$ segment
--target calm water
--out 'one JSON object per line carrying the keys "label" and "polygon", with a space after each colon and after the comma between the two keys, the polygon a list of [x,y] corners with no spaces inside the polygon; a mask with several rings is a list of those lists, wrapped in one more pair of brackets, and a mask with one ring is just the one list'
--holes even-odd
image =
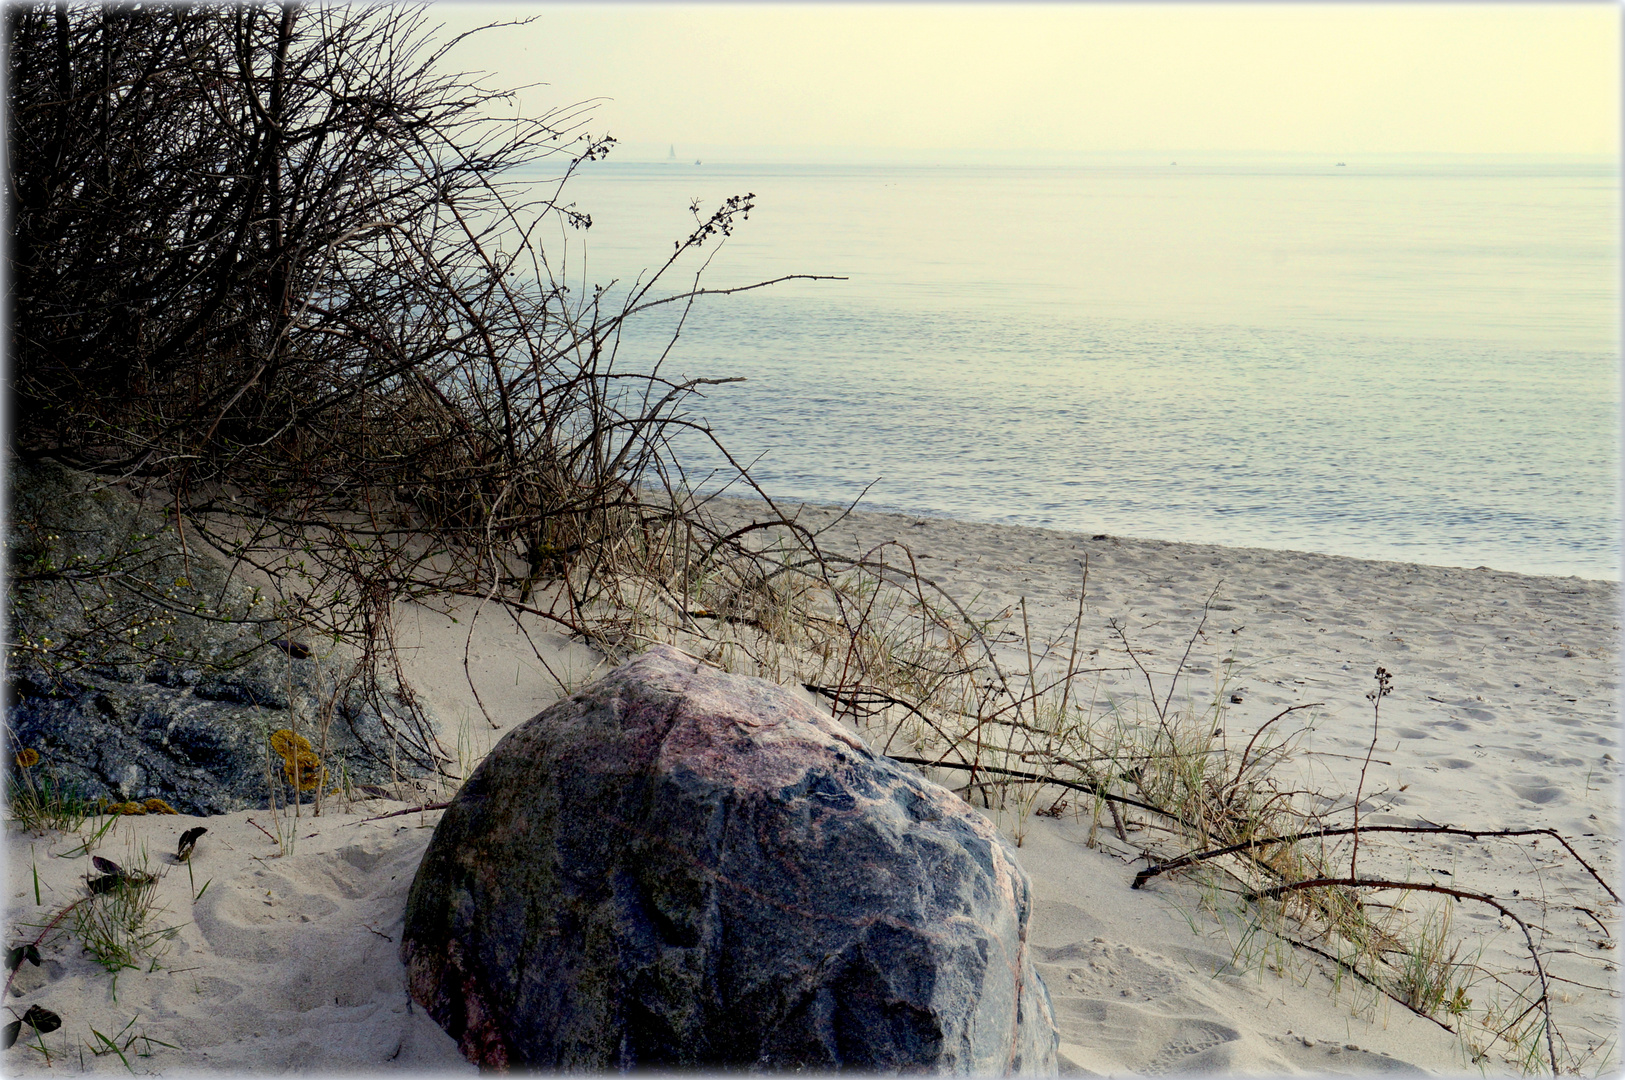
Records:
{"label": "calm water", "polygon": [[[1086,531],[1601,578],[1619,578],[1618,174],[1612,164],[1383,161],[1065,168],[641,165],[610,162],[572,181],[568,198],[595,217],[591,232],[569,238],[567,272],[574,282],[624,280],[661,259],[694,225],[687,205],[755,191],[758,208],[713,258],[703,282],[716,289],[794,273],[842,274],[848,281],[787,284],[696,305],[664,369],[671,376],[747,377],[747,383],[715,388],[692,407],[776,497],[840,504],[864,495],[864,507]],[[623,365],[648,362],[674,326],[657,314],[623,344]],[[698,441],[684,448],[693,478],[724,465]],[[698,264],[682,262],[666,282],[690,282]]]}

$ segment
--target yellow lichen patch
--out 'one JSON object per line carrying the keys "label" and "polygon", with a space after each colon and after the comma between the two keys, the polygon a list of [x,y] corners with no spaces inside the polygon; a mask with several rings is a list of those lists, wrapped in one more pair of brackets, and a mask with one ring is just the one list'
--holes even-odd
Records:
{"label": "yellow lichen patch", "polygon": [[31,748],[26,748],[15,754],[15,759],[18,766],[25,769],[37,764],[40,759],[38,752]]}
{"label": "yellow lichen patch", "polygon": [[300,751],[296,758],[285,758],[284,771],[288,782],[295,785],[302,791],[314,791],[320,786],[325,771],[316,755],[306,751]]}
{"label": "yellow lichen patch", "polygon": [[131,801],[124,802],[103,802],[102,807],[104,813],[124,815],[143,815],[147,813],[147,809],[142,804]]}
{"label": "yellow lichen patch", "polygon": [[174,815],[179,813],[163,800],[159,798],[149,798],[142,804],[146,813],[169,814]]}
{"label": "yellow lichen patch", "polygon": [[295,786],[301,791],[316,791],[325,777],[325,771],[310,742],[304,737],[288,729],[281,729],[269,735],[270,746],[284,760],[284,774],[289,784]]}
{"label": "yellow lichen patch", "polygon": [[286,761],[290,761],[295,751],[313,752],[313,745],[304,737],[289,729],[279,729],[271,734],[269,738],[271,748]]}

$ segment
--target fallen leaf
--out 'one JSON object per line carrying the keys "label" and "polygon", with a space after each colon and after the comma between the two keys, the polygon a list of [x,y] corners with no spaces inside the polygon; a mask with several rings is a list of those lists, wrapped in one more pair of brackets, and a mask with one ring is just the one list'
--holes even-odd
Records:
{"label": "fallen leaf", "polygon": [[62,1022],[60,1017],[55,1013],[36,1004],[30,1007],[24,1015],[22,1019],[33,1026],[36,1030],[42,1033],[48,1033],[56,1030],[61,1027]]}

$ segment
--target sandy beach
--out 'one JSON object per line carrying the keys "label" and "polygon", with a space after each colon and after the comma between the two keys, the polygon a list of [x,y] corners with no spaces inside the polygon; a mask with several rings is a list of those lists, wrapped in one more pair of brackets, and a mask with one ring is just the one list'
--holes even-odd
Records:
{"label": "sandy beach", "polygon": [[[1378,562],[1285,551],[1224,548],[857,512],[824,534],[824,546],[861,552],[887,540],[907,543],[927,577],[987,615],[1025,611],[1034,643],[1056,639],[1077,613],[1087,556],[1081,639],[1101,658],[1100,707],[1146,694],[1145,676],[1126,662],[1125,638],[1159,680],[1179,666],[1222,699],[1225,739],[1242,742],[1286,706],[1322,701],[1291,765],[1333,812],[1354,793],[1373,733],[1369,691],[1378,665],[1393,673],[1393,693],[1383,702],[1362,803],[1363,823],[1557,829],[1612,883],[1618,868],[1618,584]],[[62,1016],[62,1029],[4,1052],[7,1071],[205,1073],[378,1071],[439,1075],[472,1070],[446,1035],[409,1002],[397,953],[405,895],[438,815],[433,810],[382,816],[445,794],[403,791],[293,820],[257,810],[202,819],[153,815],[120,819],[94,853],[159,873],[155,926],[166,928],[150,969],[109,974],[63,933],[46,937],[42,967],[22,964],[6,1002],[17,1013],[37,1002]],[[1242,921],[1192,880],[1171,875],[1131,891],[1140,853],[1112,836],[1088,848],[1089,823],[1067,813],[1025,821],[1019,855],[1039,899],[1031,934],[1061,1027],[1063,1070],[1082,1075],[1172,1072],[1279,1074],[1517,1071],[1498,1055],[1474,1065],[1458,1036],[1345,979],[1305,952],[1245,937]],[[1432,878],[1507,899],[1543,930],[1559,1031],[1588,1074],[1618,1067],[1617,911],[1597,885],[1553,844],[1410,840],[1373,847],[1370,870]],[[470,764],[507,731],[605,670],[603,659],[546,624],[467,599],[444,611],[400,605],[397,634],[407,673]],[[8,945],[32,940],[45,920],[84,893],[82,836],[26,834],[13,822],[6,832]],[[1529,961],[1495,912],[1455,904],[1452,932],[1512,986]],[[172,858],[180,832],[206,826],[189,866]],[[816,528],[839,511],[806,506],[800,520]]]}
{"label": "sandy beach", "polygon": [[1396,4],[1032,4],[254,4],[19,5],[7,12],[7,414],[0,497],[7,583],[2,1075],[447,1075],[525,1063],[1025,1070],[1066,1075],[1623,1075],[1621,955],[1620,9],[1609,4]]}

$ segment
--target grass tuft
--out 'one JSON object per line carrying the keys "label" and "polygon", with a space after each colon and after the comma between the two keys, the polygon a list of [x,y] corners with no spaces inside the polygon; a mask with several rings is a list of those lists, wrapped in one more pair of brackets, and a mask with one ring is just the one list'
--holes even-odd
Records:
{"label": "grass tuft", "polygon": [[110,972],[116,973],[125,969],[150,969],[163,952],[163,943],[175,927],[153,927],[154,920],[165,911],[157,901],[155,886],[160,876],[147,872],[148,859],[143,847],[130,867],[115,875],[115,879],[87,900],[78,902],[73,910],[73,932],[89,955]]}
{"label": "grass tuft", "polygon": [[25,748],[14,755],[15,772],[11,778],[9,804],[11,816],[30,832],[41,833],[50,831],[75,832],[94,811],[94,804],[82,797],[75,786],[63,783],[41,764],[42,758],[35,749]]}

